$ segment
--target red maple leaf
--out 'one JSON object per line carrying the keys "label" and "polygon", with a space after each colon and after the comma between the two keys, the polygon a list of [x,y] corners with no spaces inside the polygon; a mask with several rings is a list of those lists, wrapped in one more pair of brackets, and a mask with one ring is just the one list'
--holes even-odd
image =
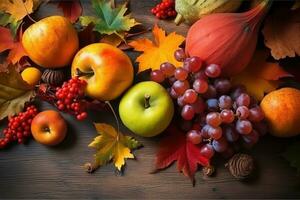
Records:
{"label": "red maple leaf", "polygon": [[200,154],[200,147],[194,144],[187,140],[185,134],[177,129],[173,124],[167,129],[166,137],[161,140],[158,151],[156,157],[156,170],[163,169],[171,165],[175,161],[177,161],[177,168],[179,172],[183,172],[184,175],[187,176],[194,182],[194,175],[197,170],[199,164],[203,166],[209,166],[209,160],[205,157]]}
{"label": "red maple leaf", "polygon": [[1,34],[0,41],[0,53],[6,50],[13,48],[14,44],[14,40],[9,29],[4,27],[0,27],[0,36]]}
{"label": "red maple leaf", "polygon": [[63,10],[64,16],[70,20],[72,22],[70,23],[75,23],[78,19],[79,17],[82,13],[82,8],[81,4],[79,0],[76,0],[66,1],[63,0],[59,2],[58,7],[59,8]]}
{"label": "red maple leaf", "polygon": [[21,58],[27,55],[22,45],[22,43],[21,41],[23,32],[21,27],[19,31],[18,38],[17,36],[15,40],[11,33],[11,32],[8,28],[2,27],[0,27],[0,36],[1,34],[0,41],[0,53],[7,50],[10,50],[8,55],[6,59],[7,59],[8,63],[10,63],[15,64],[19,62]]}

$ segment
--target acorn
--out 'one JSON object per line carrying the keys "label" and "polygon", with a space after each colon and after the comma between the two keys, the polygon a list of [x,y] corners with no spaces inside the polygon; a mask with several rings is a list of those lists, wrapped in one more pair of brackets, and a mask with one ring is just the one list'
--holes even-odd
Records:
{"label": "acorn", "polygon": [[43,82],[49,84],[49,85],[58,86],[62,84],[66,79],[66,72],[62,69],[46,69],[43,73],[41,78]]}
{"label": "acorn", "polygon": [[233,176],[238,179],[245,179],[251,176],[255,168],[255,165],[253,157],[247,154],[243,154],[239,153],[237,154],[235,154],[225,165],[225,167],[227,167],[232,175]]}

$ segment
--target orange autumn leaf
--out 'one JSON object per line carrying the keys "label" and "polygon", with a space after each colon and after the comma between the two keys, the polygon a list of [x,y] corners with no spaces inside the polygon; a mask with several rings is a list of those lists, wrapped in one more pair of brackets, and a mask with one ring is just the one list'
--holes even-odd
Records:
{"label": "orange autumn leaf", "polygon": [[15,43],[14,42],[14,46],[9,53],[8,58],[7,56],[7,61],[13,64],[16,64],[22,57],[28,55],[25,52],[25,51],[21,42],[19,41]]}
{"label": "orange autumn leaf", "polygon": [[264,27],[262,31],[265,39],[265,45],[271,49],[271,54],[276,60],[281,59],[288,57],[294,57],[300,54],[300,9],[291,10],[288,8],[284,8],[275,11],[267,17]]}
{"label": "orange autumn leaf", "polygon": [[173,64],[177,67],[181,65],[181,63],[175,60],[174,55],[174,51],[179,48],[179,47],[185,39],[184,37],[180,35],[173,32],[168,35],[167,36],[164,30],[155,25],[152,31],[153,35],[154,42],[148,39],[144,38],[138,39],[133,41],[128,44],[133,47],[135,51],[139,51],[143,52],[136,60],[139,64],[139,68],[138,73],[148,69],[159,69],[161,63],[165,62],[169,62]]}
{"label": "orange autumn leaf", "polygon": [[0,11],[2,11],[9,14],[17,21],[21,20],[26,16],[30,14],[39,6],[42,1],[38,0],[1,0],[0,3]]}
{"label": "orange autumn leaf", "polygon": [[0,36],[1,34],[0,41],[0,53],[6,50],[10,50],[8,55],[7,60],[9,63],[16,64],[22,57],[27,55],[24,49],[20,40],[21,40],[22,36],[22,27],[19,31],[19,35],[17,40],[15,41],[12,35],[10,30],[8,28],[0,27]]}
{"label": "orange autumn leaf", "polygon": [[237,75],[232,78],[232,82],[235,86],[241,84],[246,86],[248,93],[254,97],[258,100],[260,100],[264,97],[265,93],[268,93],[274,90],[278,87],[280,78],[289,77],[293,76],[281,68],[278,63],[267,62],[268,53],[264,51],[256,51],[250,63],[244,71]]}

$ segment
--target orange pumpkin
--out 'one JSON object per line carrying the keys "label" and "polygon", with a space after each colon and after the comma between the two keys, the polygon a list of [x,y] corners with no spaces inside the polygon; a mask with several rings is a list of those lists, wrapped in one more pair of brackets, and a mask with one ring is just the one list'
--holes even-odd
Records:
{"label": "orange pumpkin", "polygon": [[64,17],[60,16],[50,16],[39,21],[27,28],[23,35],[22,39],[22,43],[24,48],[31,60],[42,67],[49,68],[56,68],[63,67],[71,63],[72,60],[79,47],[79,45],[77,33],[68,19]]}

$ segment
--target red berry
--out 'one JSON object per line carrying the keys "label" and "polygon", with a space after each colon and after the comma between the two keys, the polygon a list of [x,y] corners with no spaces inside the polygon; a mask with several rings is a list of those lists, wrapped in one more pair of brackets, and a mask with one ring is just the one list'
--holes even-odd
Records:
{"label": "red berry", "polygon": [[79,77],[74,77],[68,81],[63,83],[62,87],[60,87],[56,88],[56,97],[57,99],[56,104],[59,110],[61,110],[69,113],[73,115],[80,119],[82,118],[78,116],[79,111],[85,111],[84,107],[79,105],[83,104],[84,92],[84,88],[86,85],[86,81],[78,78]]}
{"label": "red berry", "polygon": [[77,120],[80,120],[78,121],[82,120],[82,118],[81,114],[79,114],[76,116]]}
{"label": "red berry", "polygon": [[175,3],[172,1],[163,1],[155,6],[155,7],[151,9],[152,14],[153,14],[159,19],[165,19],[169,17],[173,17],[177,14],[175,10]]}
{"label": "red berry", "polygon": [[84,112],[80,114],[83,120],[84,119],[87,117],[87,113],[85,112]]}

